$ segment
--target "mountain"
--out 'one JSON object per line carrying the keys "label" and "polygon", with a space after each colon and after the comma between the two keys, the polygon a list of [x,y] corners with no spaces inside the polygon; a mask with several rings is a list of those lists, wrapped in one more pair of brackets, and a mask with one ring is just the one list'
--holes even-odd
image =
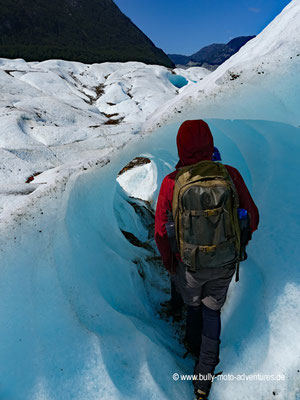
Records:
{"label": "mountain", "polygon": [[176,55],[170,54],[168,55],[175,64],[188,65],[186,64],[201,66],[218,66],[220,65],[234,54],[245,44],[256,36],[242,36],[233,39],[226,44],[213,44],[204,47],[197,52],[190,56]]}
{"label": "mountain", "polygon": [[192,61],[200,63],[207,63],[213,65],[220,65],[234,54],[245,44],[250,40],[254,38],[254,36],[248,36],[244,37],[238,37],[232,40],[226,44],[213,44],[209,46],[204,47],[199,51],[191,55],[190,57]]}
{"label": "mountain", "polygon": [[298,78],[300,71],[300,1],[292,1],[257,37],[249,41],[235,54],[226,61],[213,72],[195,85],[188,85],[175,99],[171,100],[158,109],[147,121],[143,129],[148,132],[165,123],[169,123],[182,116],[187,108],[189,108],[189,120],[201,115],[202,118],[246,119],[269,120],[300,126],[299,105],[300,82]]}
{"label": "mountain", "polygon": [[173,61],[175,65],[187,65],[191,60],[189,56],[182,55],[178,54],[168,54],[168,57]]}
{"label": "mountain", "polygon": [[158,64],[173,68],[173,63],[163,51],[157,48],[147,36],[126,16],[120,10],[112,0],[6,0],[0,2],[0,57],[13,58],[23,58],[27,61],[41,61],[47,59],[64,59],[89,63],[98,63],[108,61],[139,61],[151,64]]}
{"label": "mountain", "polygon": [[250,40],[254,38],[256,36],[254,35],[250,36],[243,36],[237,37],[233,39],[226,44],[226,46],[233,50],[235,52],[236,52]]}

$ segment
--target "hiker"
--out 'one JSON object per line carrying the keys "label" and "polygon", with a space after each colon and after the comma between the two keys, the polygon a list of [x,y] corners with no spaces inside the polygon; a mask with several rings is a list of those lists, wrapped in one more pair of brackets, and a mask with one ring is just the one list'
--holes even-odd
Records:
{"label": "hiker", "polygon": [[[177,287],[175,274],[170,273],[170,289],[171,294],[170,299],[161,303],[162,308],[165,314],[170,317],[173,317],[173,321],[176,322],[180,321],[182,317],[182,310],[184,303],[178,287]],[[213,151],[212,160],[215,161],[221,161],[221,155],[217,147],[214,147]],[[168,237],[171,236],[169,240],[172,252],[177,252],[171,247],[174,246],[171,241],[175,239],[174,234],[168,235],[168,226],[166,223],[165,227],[166,226]],[[173,216],[171,215],[170,221],[172,226],[174,225]]]}
{"label": "hiker", "polygon": [[[155,240],[165,267],[172,276],[172,280],[187,307],[186,332],[184,342],[187,349],[196,359],[194,374],[202,378],[193,381],[196,400],[207,400],[216,366],[219,362],[219,353],[221,326],[220,311],[225,301],[229,285],[235,272],[238,280],[238,261],[246,258],[245,248],[253,233],[257,228],[259,220],[258,210],[239,172],[235,168],[219,163],[220,156],[213,162],[214,147],[212,133],[204,120],[187,120],[180,126],[177,136],[177,144],[179,159],[176,170],[165,177],[160,188],[155,217]],[[173,215],[173,228],[175,240],[171,247],[169,223],[171,219]],[[246,230],[242,226],[241,222],[249,224]],[[242,246],[245,252],[241,257]]]}

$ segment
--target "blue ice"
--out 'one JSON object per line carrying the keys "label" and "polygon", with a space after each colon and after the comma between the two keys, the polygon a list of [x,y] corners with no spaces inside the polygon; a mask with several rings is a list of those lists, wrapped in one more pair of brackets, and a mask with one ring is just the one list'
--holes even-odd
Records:
{"label": "blue ice", "polygon": [[[171,171],[177,160],[175,138],[179,123],[162,128],[140,142],[130,146],[104,167],[78,177],[70,194],[66,194],[65,212],[61,207],[43,207],[44,215],[36,216],[35,220],[22,222],[19,228],[10,234],[18,239],[2,244],[0,292],[0,374],[1,378],[0,399],[11,400],[49,399],[53,400],[140,399],[192,399],[192,382],[173,382],[172,373],[191,373],[194,361],[182,358],[185,349],[179,344],[174,326],[158,318],[159,303],[167,298],[168,277],[155,263],[147,261],[148,251],[131,245],[120,232],[121,226],[145,241],[147,233],[116,181],[117,172],[135,156],[147,153],[158,166],[158,188],[165,174]],[[261,223],[248,249],[249,259],[241,265],[241,275],[239,284],[233,282],[224,309],[220,370],[229,373],[282,372],[288,377],[285,382],[263,382],[256,385],[252,382],[215,382],[211,396],[216,400],[270,398],[275,390],[279,399],[294,399],[299,390],[297,367],[299,321],[291,314],[300,310],[298,297],[300,284],[299,251],[297,240],[300,236],[299,190],[298,185],[300,166],[299,128],[278,122],[245,120],[213,120],[208,121],[225,163],[231,164],[240,170],[260,210]],[[142,279],[137,268],[139,261],[147,279]]]}
{"label": "blue ice", "polygon": [[187,85],[188,83],[187,79],[184,77],[180,75],[170,73],[169,75],[168,73],[168,78],[171,83],[172,84],[178,88],[181,88]]}

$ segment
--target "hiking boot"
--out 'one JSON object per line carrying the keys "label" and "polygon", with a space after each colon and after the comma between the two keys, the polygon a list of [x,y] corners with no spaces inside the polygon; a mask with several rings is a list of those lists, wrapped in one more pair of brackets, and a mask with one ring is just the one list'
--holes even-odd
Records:
{"label": "hiking boot", "polygon": [[195,366],[194,375],[202,375],[203,379],[199,380],[193,381],[195,392],[195,394],[197,390],[203,391],[208,396],[212,383],[214,377],[221,373],[215,374],[214,373],[215,368],[219,362],[219,350],[220,340],[214,340],[202,335],[202,339],[201,348],[198,361]]}
{"label": "hiking boot", "polygon": [[195,396],[195,400],[207,400],[208,398],[208,394],[207,394],[199,389],[197,391],[196,388],[194,392],[196,397]]}

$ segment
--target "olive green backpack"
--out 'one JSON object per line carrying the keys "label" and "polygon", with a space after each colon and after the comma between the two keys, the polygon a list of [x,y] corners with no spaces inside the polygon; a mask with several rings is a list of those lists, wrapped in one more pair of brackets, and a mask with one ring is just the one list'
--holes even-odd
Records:
{"label": "olive green backpack", "polygon": [[239,204],[236,189],[227,169],[222,163],[210,161],[201,161],[195,164],[181,168],[177,174],[175,182],[172,206],[172,211],[175,224],[176,237],[180,255],[183,262],[191,272],[204,267],[219,267],[238,263],[240,251],[240,231],[237,210]]}

